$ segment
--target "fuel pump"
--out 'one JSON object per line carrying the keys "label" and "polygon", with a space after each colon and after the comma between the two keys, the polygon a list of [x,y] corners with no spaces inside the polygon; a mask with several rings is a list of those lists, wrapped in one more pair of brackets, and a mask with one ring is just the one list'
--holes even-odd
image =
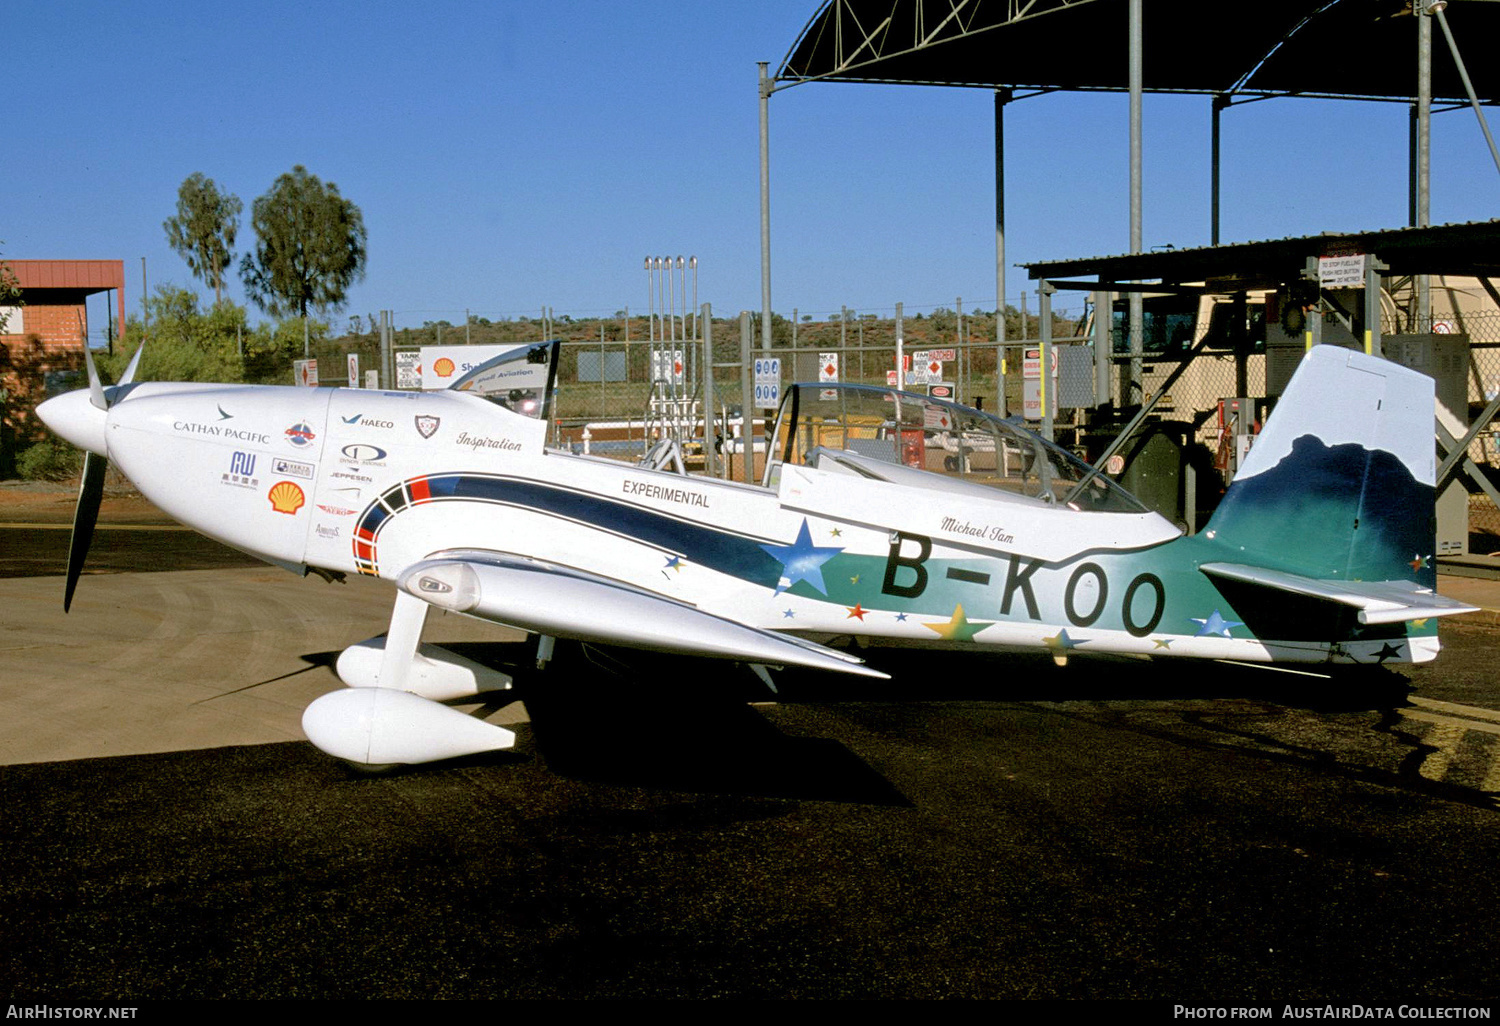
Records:
{"label": "fuel pump", "polygon": [[1235,397],[1218,400],[1218,435],[1215,464],[1217,469],[1223,474],[1226,486],[1231,482],[1248,454],[1259,425],[1256,415],[1256,399],[1249,397]]}

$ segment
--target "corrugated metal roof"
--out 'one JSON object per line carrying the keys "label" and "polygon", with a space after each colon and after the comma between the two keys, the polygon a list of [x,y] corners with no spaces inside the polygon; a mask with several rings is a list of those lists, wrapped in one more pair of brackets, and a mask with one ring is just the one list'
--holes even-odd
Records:
{"label": "corrugated metal roof", "polygon": [[124,289],[123,260],[18,260],[6,259],[5,263],[11,268],[23,289],[82,289],[87,290]]}
{"label": "corrugated metal roof", "polygon": [[1285,276],[1296,273],[1302,261],[1310,257],[1363,253],[1376,254],[1394,274],[1446,274],[1462,276],[1500,276],[1500,220],[1362,232],[1326,232],[1314,235],[1167,251],[1023,263],[1032,279],[1068,278],[1092,274],[1117,282],[1138,280],[1182,283],[1226,276],[1253,275]]}

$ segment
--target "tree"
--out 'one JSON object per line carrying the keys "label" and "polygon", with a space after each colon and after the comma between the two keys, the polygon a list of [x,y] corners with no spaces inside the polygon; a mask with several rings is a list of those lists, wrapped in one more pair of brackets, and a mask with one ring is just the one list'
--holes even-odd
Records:
{"label": "tree", "polygon": [[360,208],[342,197],[334,183],[325,184],[299,164],[278,178],[270,191],[253,202],[252,225],[258,239],[253,251],[242,258],[239,271],[251,300],[272,316],[294,315],[306,318],[310,309],[321,311],[342,307],[350,285],[363,277],[366,257],[366,232]]}
{"label": "tree", "polygon": [[[146,302],[151,331],[138,375],[139,380],[275,383],[289,381],[293,360],[302,356],[304,321],[294,318],[249,329],[246,308],[227,302],[217,303],[208,311],[199,310],[199,297],[190,290],[169,283],[160,285]],[[118,380],[142,340],[142,321],[134,315],[127,320],[120,345],[109,355],[101,354],[95,359],[105,384]],[[315,320],[306,325],[313,345],[321,344],[329,335],[329,324]]]}
{"label": "tree", "polygon": [[222,300],[224,272],[232,260],[232,253],[243,205],[238,196],[220,193],[214,181],[198,172],[185,179],[179,189],[176,215],[163,223],[169,244],[184,260],[195,277],[214,287],[216,304]]}
{"label": "tree", "polygon": [[0,333],[4,333],[9,314],[4,308],[15,308],[25,304],[22,299],[22,292],[18,279],[9,264],[0,259]]}

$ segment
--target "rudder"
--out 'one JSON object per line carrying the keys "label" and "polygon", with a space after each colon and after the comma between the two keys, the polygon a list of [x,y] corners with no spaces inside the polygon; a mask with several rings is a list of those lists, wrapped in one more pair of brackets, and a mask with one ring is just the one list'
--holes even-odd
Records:
{"label": "rudder", "polygon": [[1234,560],[1322,579],[1357,581],[1413,580],[1434,588],[1437,574],[1433,565],[1435,452],[1433,440],[1434,385],[1429,377],[1378,358],[1332,346],[1317,346],[1308,352],[1203,534],[1232,552]]}

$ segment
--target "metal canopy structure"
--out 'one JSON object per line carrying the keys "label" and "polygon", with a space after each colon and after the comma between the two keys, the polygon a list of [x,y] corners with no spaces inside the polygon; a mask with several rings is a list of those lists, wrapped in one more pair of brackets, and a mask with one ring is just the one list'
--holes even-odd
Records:
{"label": "metal canopy structure", "polygon": [[[1141,280],[1204,282],[1244,299],[1244,290],[1297,278],[1318,280],[1319,257],[1363,254],[1365,349],[1379,353],[1380,274],[1411,275],[1414,298],[1412,324],[1431,324],[1427,275],[1439,273],[1480,278],[1492,296],[1500,222],[1430,228],[1430,118],[1435,105],[1472,107],[1498,171],[1500,154],[1481,107],[1500,103],[1500,73],[1487,61],[1475,81],[1465,64],[1458,39],[1481,55],[1500,34],[1500,0],[1260,0],[1239,6],[1192,0],[826,0],[813,15],[776,72],[760,69],[761,195],[763,347],[771,344],[768,100],[777,91],[813,82],[854,82],[982,88],[994,91],[997,345],[1004,346],[1005,234],[1003,111],[1011,101],[1054,91],[1124,91],[1130,95],[1130,255],[1027,265],[1043,302],[1041,366],[1049,365],[1049,294],[1057,287],[1090,287],[1047,280],[1096,273],[1095,288],[1129,294],[1129,354],[1122,367],[1121,403],[1141,388],[1142,321]],[[1402,102],[1411,105],[1408,230],[1320,235],[1219,247],[1221,112],[1234,105],[1278,96]],[[1208,95],[1212,111],[1211,248],[1142,253],[1142,95],[1146,92]],[[1434,21],[1441,29],[1450,60],[1434,59]],[[1471,437],[1500,411],[1497,397],[1470,432]],[[1244,347],[1238,344],[1237,395],[1244,395]],[[1465,451],[1467,439],[1449,449],[1446,473]],[[1107,373],[1105,346],[1096,345],[1101,381]],[[1319,318],[1311,318],[1307,345],[1317,344]],[[1151,408],[1146,400],[1116,445]],[[1043,412],[1043,434],[1051,434],[1051,415]]]}
{"label": "metal canopy structure", "polygon": [[[1487,63],[1476,83],[1467,72],[1455,34],[1479,46],[1500,36],[1500,0],[1266,0],[1230,7],[1195,0],[824,0],[772,76],[763,62],[760,72],[762,291],[762,346],[771,345],[768,100],[777,91],[812,82],[857,82],[990,88],[995,97],[997,335],[1004,342],[1005,245],[1003,112],[1006,104],[1025,96],[1064,90],[1127,91],[1130,97],[1130,250],[1142,252],[1142,96],[1145,91],[1212,96],[1211,241],[1220,243],[1220,114],[1231,105],[1276,97],[1317,97],[1404,102],[1411,105],[1409,225],[1430,225],[1430,115],[1435,101],[1450,108],[1465,101],[1472,107],[1499,171],[1500,153],[1482,114],[1482,105],[1500,104],[1500,73]],[[1433,22],[1439,23],[1452,60],[1433,60]],[[1415,292],[1419,318],[1429,311],[1425,276]],[[1135,335],[1141,314],[1133,307],[1130,319]],[[1453,27],[1444,12],[1452,7]]]}
{"label": "metal canopy structure", "polygon": [[[1127,0],[827,0],[809,22],[774,76],[778,86],[820,81],[939,85],[1022,90],[1125,90],[1129,88],[1126,46]],[[1289,95],[1412,102],[1419,94],[1410,0],[1261,0],[1245,5],[1219,5],[1197,0],[1146,0],[1142,7],[1142,31],[1149,43],[1150,59],[1143,69],[1142,86],[1147,91],[1258,97]],[[1448,13],[1467,39],[1500,38],[1500,4],[1494,0],[1451,0]],[[1467,95],[1455,66],[1433,67],[1432,92],[1437,100],[1464,102]],[[1500,103],[1500,78],[1490,65],[1473,84],[1482,103]]]}

